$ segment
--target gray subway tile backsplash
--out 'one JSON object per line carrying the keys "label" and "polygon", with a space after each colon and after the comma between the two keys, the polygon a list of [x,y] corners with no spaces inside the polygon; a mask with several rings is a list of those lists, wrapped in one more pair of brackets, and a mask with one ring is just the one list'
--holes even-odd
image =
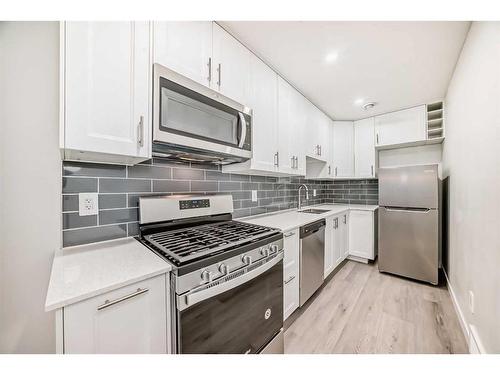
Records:
{"label": "gray subway tile backsplash", "polygon": [[121,223],[136,222],[138,221],[138,208],[127,208],[125,209],[101,210],[99,213],[99,224],[101,225]]}
{"label": "gray subway tile backsplash", "polygon": [[96,227],[68,230],[63,230],[63,246],[73,246],[120,238],[127,237],[127,225],[123,224],[118,225],[96,226]]}
{"label": "gray subway tile backsplash", "polygon": [[[63,217],[63,245],[69,246],[137,235],[139,230],[138,219],[138,201],[140,196],[167,195],[180,193],[205,194],[231,194],[233,198],[234,218],[265,213],[297,207],[297,189],[302,182],[309,186],[309,204],[329,203],[378,204],[378,181],[374,179],[366,180],[315,181],[297,177],[286,177],[252,176],[222,173],[219,166],[175,161],[159,158],[155,158],[134,166],[116,166],[70,162],[63,162],[63,195],[62,199]],[[78,192],[99,192],[99,215],[78,216]],[[257,190],[257,202],[251,201],[251,190]],[[317,192],[317,197],[311,195],[314,188]]]}

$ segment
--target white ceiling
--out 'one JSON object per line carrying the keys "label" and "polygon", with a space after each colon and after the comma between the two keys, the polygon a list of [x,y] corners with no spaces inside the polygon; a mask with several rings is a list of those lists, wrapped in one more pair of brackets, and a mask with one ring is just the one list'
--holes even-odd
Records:
{"label": "white ceiling", "polygon": [[[225,21],[219,23],[276,70],[315,104],[335,119],[353,120],[429,102],[443,98],[470,25],[469,22],[361,22],[259,21]],[[374,108],[366,112],[360,104],[354,104],[359,98],[365,102],[374,101],[379,104]],[[326,57],[329,53],[335,61],[326,63]]]}

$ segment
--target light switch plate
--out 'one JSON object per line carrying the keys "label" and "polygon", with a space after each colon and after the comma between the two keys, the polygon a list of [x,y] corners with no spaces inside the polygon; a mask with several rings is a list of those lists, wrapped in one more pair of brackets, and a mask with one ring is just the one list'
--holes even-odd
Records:
{"label": "light switch plate", "polygon": [[98,193],[79,193],[79,216],[85,216],[94,215],[98,214]]}
{"label": "light switch plate", "polygon": [[251,198],[252,196],[252,202],[257,202],[257,190],[253,190],[251,191],[252,193]]}
{"label": "light switch plate", "polygon": [[316,189],[313,189],[313,197],[316,197],[317,196],[317,192]]}

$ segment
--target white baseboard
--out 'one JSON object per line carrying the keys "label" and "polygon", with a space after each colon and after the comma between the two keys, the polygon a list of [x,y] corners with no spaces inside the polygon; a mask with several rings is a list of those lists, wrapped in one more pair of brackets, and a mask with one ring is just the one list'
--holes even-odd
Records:
{"label": "white baseboard", "polygon": [[469,353],[474,354],[485,354],[486,352],[479,337],[476,327],[473,325],[468,323],[462,310],[459,304],[454,291],[451,283],[446,272],[443,267],[443,271],[447,282],[447,287],[449,291],[453,305],[458,317],[460,325],[467,342]]}
{"label": "white baseboard", "polygon": [[365,258],[360,257],[353,255],[348,255],[347,259],[362,263],[367,264],[369,263],[369,260]]}

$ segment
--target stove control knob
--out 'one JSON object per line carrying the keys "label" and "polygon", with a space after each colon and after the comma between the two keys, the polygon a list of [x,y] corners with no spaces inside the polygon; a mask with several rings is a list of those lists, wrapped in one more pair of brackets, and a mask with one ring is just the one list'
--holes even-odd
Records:
{"label": "stove control knob", "polygon": [[277,253],[278,251],[278,245],[274,244],[275,245],[271,245],[271,253]]}
{"label": "stove control knob", "polygon": [[270,256],[269,255],[269,248],[267,247],[262,247],[260,250],[260,254],[264,257]]}
{"label": "stove control knob", "polygon": [[219,265],[219,272],[224,275],[228,275],[229,273],[229,267],[225,264],[223,263]]}
{"label": "stove control knob", "polygon": [[241,261],[247,265],[250,265],[251,263],[251,257],[247,255],[243,255],[241,259],[243,260]]}
{"label": "stove control knob", "polygon": [[213,274],[212,272],[208,270],[204,270],[201,274],[201,278],[204,282],[208,283],[212,281]]}

